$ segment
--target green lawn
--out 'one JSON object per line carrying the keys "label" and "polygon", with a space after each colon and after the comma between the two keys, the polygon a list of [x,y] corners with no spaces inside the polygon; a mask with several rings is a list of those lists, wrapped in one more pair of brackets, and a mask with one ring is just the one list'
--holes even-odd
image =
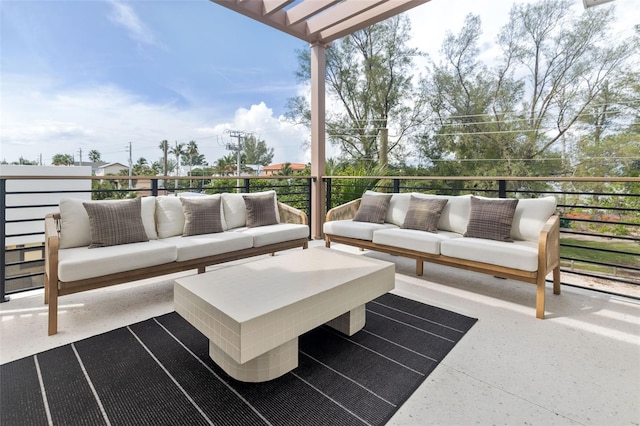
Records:
{"label": "green lawn", "polygon": [[594,241],[581,239],[565,238],[560,239],[561,244],[567,244],[578,245],[586,247],[623,251],[634,254],[626,254],[612,253],[573,247],[560,247],[560,257],[568,257],[589,261],[594,261],[619,265],[640,267],[640,244],[632,242],[624,242]]}

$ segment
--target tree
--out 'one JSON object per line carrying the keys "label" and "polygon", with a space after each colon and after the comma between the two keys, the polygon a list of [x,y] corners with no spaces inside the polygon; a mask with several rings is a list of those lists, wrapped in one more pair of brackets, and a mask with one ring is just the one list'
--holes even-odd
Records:
{"label": "tree", "polygon": [[149,166],[148,161],[144,157],[140,157],[134,165],[133,164],[132,171],[133,175],[140,176],[152,176],[156,174],[152,167]]}
{"label": "tree", "polygon": [[[335,43],[327,52],[326,78],[328,95],[335,99],[340,109],[326,118],[328,139],[340,147],[343,155],[354,161],[364,162],[370,165],[380,164],[386,166],[388,153],[400,159],[404,156],[403,138],[424,120],[424,96],[418,87],[414,87],[412,80],[413,57],[420,54],[417,50],[406,46],[410,36],[410,21],[406,15],[398,15],[346,36]],[[308,103],[304,97],[290,98],[288,116],[309,125],[310,115]],[[310,81],[310,54],[308,50],[298,51],[299,68],[297,74],[301,81]]]}
{"label": "tree", "polygon": [[[176,140],[174,147],[170,149],[169,153],[175,155],[176,159],[176,176],[180,175],[180,157],[184,155],[184,144],[178,144]],[[178,180],[176,179],[174,183],[174,187],[177,191],[178,185]]]}
{"label": "tree", "polygon": [[101,161],[101,156],[100,152],[94,149],[93,149],[89,151],[88,156],[89,160],[94,163],[97,163]]}
{"label": "tree", "polygon": [[268,148],[264,140],[259,140],[253,135],[246,137],[243,141],[243,150],[246,164],[256,164],[265,166],[271,164],[274,154],[274,148]]}
{"label": "tree", "polygon": [[52,165],[59,166],[70,166],[74,164],[73,158],[72,155],[68,154],[55,154],[52,158]]}
{"label": "tree", "polygon": [[567,173],[561,160],[563,155],[562,143],[570,136],[569,132],[606,87],[608,79],[618,80],[632,52],[630,41],[604,44],[602,40],[609,40],[608,29],[613,18],[612,8],[585,11],[580,17],[576,17],[568,0],[543,0],[535,3],[516,3],[512,8],[509,21],[500,31],[498,42],[504,53],[497,66],[489,66],[478,60],[478,39],[481,32],[479,18],[470,14],[458,35],[447,34],[442,47],[443,60],[433,67],[433,72],[424,83],[435,118],[420,140],[422,155],[428,159],[431,172],[438,174],[497,175],[550,175]]}
{"label": "tree", "polygon": [[164,176],[167,176],[169,171],[168,164],[168,157],[169,145],[167,140],[162,140],[159,146],[159,147],[163,152],[163,166],[162,171]]}

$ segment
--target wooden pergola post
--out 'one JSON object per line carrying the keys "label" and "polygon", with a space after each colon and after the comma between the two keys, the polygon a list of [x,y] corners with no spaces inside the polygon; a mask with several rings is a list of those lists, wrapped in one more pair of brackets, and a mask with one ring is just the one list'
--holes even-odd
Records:
{"label": "wooden pergola post", "polygon": [[327,45],[323,43],[312,43],[311,48],[311,154],[311,174],[317,178],[312,183],[311,193],[312,199],[311,223],[312,227],[311,232],[312,239],[323,239],[322,228],[324,221],[326,200],[323,179],[325,172],[325,119],[326,115],[325,106],[325,70]]}

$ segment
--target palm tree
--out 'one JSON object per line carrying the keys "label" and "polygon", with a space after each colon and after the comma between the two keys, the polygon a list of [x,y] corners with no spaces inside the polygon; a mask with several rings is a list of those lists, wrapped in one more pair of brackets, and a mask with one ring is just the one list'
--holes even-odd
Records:
{"label": "palm tree", "polygon": [[163,140],[160,144],[159,147],[163,152],[163,175],[167,177],[168,169],[168,155],[169,145],[167,140]]}
{"label": "palm tree", "polygon": [[88,156],[89,160],[94,163],[97,163],[101,161],[101,156],[100,152],[94,149],[93,149],[89,151]]}
{"label": "palm tree", "polygon": [[[189,175],[191,176],[192,172],[192,168],[194,164],[194,161],[199,154],[197,142],[192,140],[188,142],[185,152],[185,158],[189,167]],[[193,186],[191,180],[189,180],[189,187]]]}
{"label": "palm tree", "polygon": [[73,165],[74,161],[73,162],[73,157],[69,154],[55,154],[52,158],[52,165],[59,166],[68,166]]}
{"label": "palm tree", "polygon": [[[168,152],[176,156],[176,175],[180,175],[180,157],[184,155],[185,154],[184,149],[184,144],[178,144],[176,140],[175,145],[175,146],[171,148],[172,149]],[[175,182],[175,190],[177,190],[178,186],[178,179],[176,179]]]}

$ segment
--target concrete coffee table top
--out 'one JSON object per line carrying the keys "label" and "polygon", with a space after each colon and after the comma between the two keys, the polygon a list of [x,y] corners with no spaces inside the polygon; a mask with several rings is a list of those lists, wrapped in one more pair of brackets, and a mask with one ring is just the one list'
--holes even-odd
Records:
{"label": "concrete coffee table top", "polygon": [[347,334],[353,334],[364,326],[366,303],[393,289],[395,280],[395,267],[392,263],[318,247],[244,263],[189,277],[176,279],[174,289],[175,310],[210,339],[210,353],[213,359],[234,378],[246,381],[262,381],[277,377],[297,366],[297,336],[325,323]]}

